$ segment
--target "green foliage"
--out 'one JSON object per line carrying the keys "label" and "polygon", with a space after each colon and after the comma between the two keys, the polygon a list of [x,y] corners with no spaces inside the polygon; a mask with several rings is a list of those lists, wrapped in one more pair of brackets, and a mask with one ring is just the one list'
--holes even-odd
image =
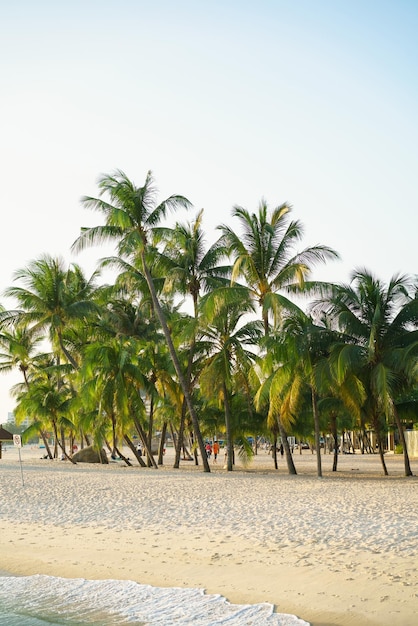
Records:
{"label": "green foliage", "polygon": [[[78,265],[65,266],[62,260],[45,255],[14,273],[14,284],[4,292],[17,301],[18,309],[7,311],[0,307],[0,371],[20,370],[23,382],[14,389],[17,417],[32,419],[24,437],[56,428],[78,436],[87,435],[100,445],[111,437],[115,441],[141,428],[148,432],[169,422],[176,430],[184,420],[211,439],[214,433],[227,433],[228,442],[235,442],[246,461],[253,454],[247,438],[281,426],[307,440],[330,426],[346,429],[372,427],[380,436],[397,421],[417,427],[417,402],[418,308],[417,287],[409,277],[394,276],[387,286],[365,270],[355,270],[350,285],[328,285],[309,281],[313,265],[337,258],[337,253],[322,244],[296,251],[304,233],[302,223],[290,219],[291,207],[285,203],[270,210],[263,199],[254,214],[236,205],[232,211],[240,232],[222,223],[219,240],[207,250],[204,243],[203,210],[192,221],[170,227],[160,222],[171,210],[192,208],[188,200],[176,194],[158,203],[153,178],[149,171],[142,187],[138,187],[119,170],[99,180],[99,198],[83,197],[83,205],[102,214],[104,224],[83,229],[73,248],[77,250],[105,241],[115,242],[117,255],[100,261],[99,268],[110,268],[117,273],[114,284],[97,286],[98,273],[87,279]],[[292,301],[292,294],[304,292],[317,298],[305,312]],[[192,304],[192,312],[184,313],[182,303]]]}

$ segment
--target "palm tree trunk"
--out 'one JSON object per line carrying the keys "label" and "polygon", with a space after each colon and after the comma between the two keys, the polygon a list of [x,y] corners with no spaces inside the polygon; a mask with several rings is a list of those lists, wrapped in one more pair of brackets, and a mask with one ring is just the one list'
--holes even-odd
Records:
{"label": "palm tree trunk", "polygon": [[178,434],[176,445],[176,450],[175,459],[174,463],[173,468],[178,469],[180,464],[181,450],[183,443],[184,438],[185,418],[186,405],[185,400],[183,400],[182,407],[182,411],[180,420],[180,424]]}
{"label": "palm tree trunk", "polygon": [[[152,449],[152,436],[153,432],[154,412],[154,396],[151,392],[150,407],[149,415],[148,432],[147,439],[148,443],[148,447],[151,451]],[[147,461],[148,463],[148,467],[151,467],[151,461],[148,457]]]}
{"label": "palm tree trunk", "polygon": [[60,446],[65,457],[67,457],[66,449],[65,434],[65,430],[63,426],[60,427],[61,442],[61,446]]}
{"label": "palm tree trunk", "polygon": [[403,448],[404,463],[405,471],[405,476],[412,476],[413,474],[411,469],[409,457],[407,449],[406,440],[405,438],[403,426],[399,417],[396,407],[392,407],[394,408],[394,415],[399,434],[401,444]]}
{"label": "palm tree trunk", "polygon": [[55,438],[55,445],[60,447],[63,455],[68,460],[73,464],[75,465],[76,463],[67,453],[65,449],[66,448],[63,448],[60,440],[58,434],[58,430],[56,422],[56,420],[52,420]]}
{"label": "palm tree trunk", "polygon": [[140,456],[136,447],[130,438],[126,435],[124,435],[124,439],[128,446],[131,450],[135,456],[138,462],[141,467],[146,467],[146,464],[142,458],[142,456]]}
{"label": "palm tree trunk", "polygon": [[286,459],[288,470],[289,475],[297,475],[296,467],[295,467],[292,454],[290,448],[288,440],[288,435],[279,416],[278,419],[278,423],[280,436],[283,443]]}
{"label": "palm tree trunk", "polygon": [[277,431],[275,428],[272,430],[273,434],[273,438],[272,453],[274,468],[276,470],[278,470],[277,451],[277,442],[278,440]]}
{"label": "palm tree trunk", "polygon": [[115,444],[115,451],[120,459],[124,461],[127,466],[132,466],[132,464],[129,459],[130,458],[125,457],[119,448]]}
{"label": "palm tree trunk", "polygon": [[322,478],[322,466],[320,444],[320,434],[319,413],[317,404],[317,400],[315,391],[313,387],[311,387],[312,406],[314,419],[315,437],[315,444],[317,456],[317,476]]}
{"label": "palm tree trunk", "polygon": [[229,402],[229,398],[227,388],[225,382],[223,382],[224,407],[225,413],[225,421],[227,441],[227,470],[232,472],[233,468],[234,452],[233,443],[233,439],[231,419],[231,411]]}
{"label": "palm tree trunk", "polygon": [[145,257],[144,247],[141,251],[141,258],[144,272],[156,313],[162,328],[173,364],[186,401],[190,416],[192,420],[194,430],[201,456],[205,472],[211,472],[206,454],[204,444],[199,425],[198,417],[194,408],[192,400],[187,383],[183,374],[166,320],[157,296],[153,280],[147,265]]}
{"label": "palm tree trunk", "polygon": [[147,437],[145,432],[140,423],[138,418],[134,413],[133,418],[134,424],[140,437],[146,453],[151,462],[153,468],[158,469],[157,463],[156,463],[151,450],[148,445]]}
{"label": "palm tree trunk", "polygon": [[165,443],[167,428],[167,423],[168,422],[164,421],[161,432],[161,437],[159,446],[158,459],[158,465],[163,465],[163,459],[165,447]]}
{"label": "palm tree trunk", "polygon": [[[184,443],[184,433],[186,413],[187,405],[185,397],[183,396],[182,408],[178,440],[173,468],[178,469],[180,464],[181,448]],[[192,372],[193,360],[195,349],[195,339],[194,335],[190,345],[188,358],[187,375],[187,381],[190,393],[192,389]],[[197,295],[193,294],[194,306],[194,313],[196,320],[198,315]]]}
{"label": "palm tree trunk", "polygon": [[332,471],[335,472],[337,471],[338,457],[338,443],[337,420],[337,415],[333,412],[330,419],[331,421],[330,425],[331,429],[331,433],[333,437],[334,441],[334,449],[333,466]]}
{"label": "palm tree trunk", "polygon": [[384,453],[382,440],[378,418],[374,420],[374,424],[377,441],[379,454],[382,465],[383,471],[385,476],[388,476],[388,472],[385,461],[384,457]]}
{"label": "palm tree trunk", "polygon": [[117,443],[116,438],[116,419],[114,414],[111,415],[112,431],[112,456],[116,456]]}
{"label": "palm tree trunk", "polygon": [[58,333],[60,347],[63,353],[67,360],[77,372],[78,368],[79,369],[78,365],[74,359],[65,347],[62,338],[61,333]]}
{"label": "palm tree trunk", "polygon": [[48,439],[45,432],[41,429],[40,428],[39,432],[43,441],[48,456],[52,461],[53,457],[48,441]]}
{"label": "palm tree trunk", "polygon": [[175,450],[177,447],[177,437],[178,437],[177,433],[175,429],[172,421],[170,421],[169,426],[172,439]]}

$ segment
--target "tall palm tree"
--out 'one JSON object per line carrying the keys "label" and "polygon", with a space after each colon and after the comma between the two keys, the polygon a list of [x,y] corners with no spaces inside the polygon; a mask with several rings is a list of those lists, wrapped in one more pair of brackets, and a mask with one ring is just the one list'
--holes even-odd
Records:
{"label": "tall palm tree", "polygon": [[384,474],[388,474],[384,458],[383,432],[387,422],[393,419],[397,425],[404,452],[405,475],[412,475],[402,424],[396,409],[397,397],[411,389],[411,385],[415,383],[410,374],[416,367],[417,360],[418,316],[418,299],[414,297],[412,280],[408,276],[394,275],[386,285],[366,269],[353,271],[350,285],[335,286],[331,295],[314,305],[325,309],[338,325],[343,333],[343,340],[334,344],[332,353],[339,382],[354,371],[362,382],[366,391],[366,398],[364,409],[375,432]]}
{"label": "tall palm tree", "polygon": [[[76,354],[73,350],[75,343],[75,331],[80,322],[86,322],[96,310],[96,305],[93,300],[95,273],[89,281],[79,266],[75,264],[66,268],[63,260],[45,255],[33,261],[26,267],[15,272],[13,280],[21,282],[6,289],[4,294],[16,300],[20,309],[16,311],[8,311],[8,317],[3,314],[3,324],[12,321],[18,326],[24,324],[36,336],[43,334],[50,342],[55,358],[58,375],[49,380],[47,384],[64,384],[60,379],[61,370],[60,365],[65,360],[72,368],[77,369],[79,365]],[[65,454],[65,441],[62,429],[62,447]]]}
{"label": "tall palm tree", "polygon": [[79,251],[88,245],[105,241],[116,241],[118,254],[123,258],[138,258],[141,262],[143,271],[151,296],[154,308],[164,334],[173,364],[185,397],[201,455],[204,471],[210,472],[197,416],[188,387],[187,381],[182,370],[168,325],[158,297],[149,263],[152,242],[153,230],[169,211],[179,208],[190,208],[190,202],[183,196],[173,195],[157,205],[156,192],[151,171],[147,175],[143,187],[138,187],[119,169],[112,175],[105,175],[101,177],[98,184],[100,191],[99,198],[84,197],[82,201],[85,207],[98,211],[104,215],[106,224],[84,229],[72,247]]}
{"label": "tall palm tree", "polygon": [[309,392],[314,425],[315,443],[317,462],[317,476],[322,478],[322,468],[320,438],[320,417],[318,405],[319,392],[320,392],[317,375],[317,369],[320,361],[326,359],[329,353],[330,336],[327,330],[314,324],[312,319],[300,309],[296,315],[294,311],[285,321],[283,328],[285,339],[284,345],[287,356],[287,362],[290,366],[294,381],[292,387],[295,383],[300,392],[305,385]]}
{"label": "tall palm tree", "polygon": [[269,311],[273,311],[277,317],[282,308],[292,306],[281,292],[297,288],[302,291],[314,264],[338,258],[338,254],[332,248],[322,245],[311,246],[299,252],[295,252],[295,246],[303,237],[303,226],[299,220],[289,221],[291,207],[287,204],[282,204],[269,211],[267,203],[262,198],[257,213],[251,213],[241,206],[234,206],[232,215],[238,219],[241,232],[236,232],[227,225],[218,226],[222,234],[217,244],[233,257],[232,283],[242,276],[245,281],[254,299],[261,307],[265,335],[269,334]]}
{"label": "tall palm tree", "polygon": [[177,294],[190,296],[193,304],[194,317],[198,318],[198,305],[201,295],[229,282],[230,265],[221,267],[219,263],[225,253],[216,245],[206,250],[205,241],[205,235],[202,224],[203,216],[203,208],[191,223],[177,223],[173,229],[158,229],[158,237],[164,245],[163,253],[160,258],[165,278],[165,289],[170,291],[174,289]]}
{"label": "tall palm tree", "polygon": [[[0,372],[8,372],[16,368],[21,372],[24,382],[24,386],[28,389],[30,385],[30,373],[42,365],[44,361],[44,356],[37,353],[37,348],[43,339],[42,335],[36,334],[29,326],[24,323],[16,325],[10,325],[0,332]],[[37,432],[42,438],[49,458],[53,458],[49,446],[46,432],[40,426]]]}
{"label": "tall palm tree", "polygon": [[8,372],[16,368],[21,372],[26,386],[29,386],[28,376],[28,372],[34,364],[37,352],[37,347],[43,339],[41,335],[36,335],[28,325],[23,323],[16,325],[9,325],[8,328],[4,328],[0,333],[0,372]]}
{"label": "tall palm tree", "polygon": [[[164,287],[167,292],[191,297],[193,308],[193,320],[187,326],[189,334],[186,340],[188,354],[187,363],[186,379],[190,393],[193,393],[193,381],[197,381],[197,375],[193,372],[199,319],[199,303],[202,293],[206,293],[222,284],[228,284],[229,267],[219,267],[219,261],[223,256],[223,252],[216,246],[207,250],[205,246],[205,237],[202,225],[203,210],[201,210],[193,222],[185,224],[177,223],[174,229],[163,228],[158,230],[158,237],[164,245],[163,254],[159,257],[161,264],[161,273],[166,277]],[[176,448],[174,467],[179,468],[181,449],[183,442],[184,425],[186,414],[186,403],[184,399]]]}
{"label": "tall palm tree", "polygon": [[[106,430],[102,428],[103,418],[108,422],[111,432],[113,452],[123,459],[129,465],[128,459],[124,458],[118,446],[118,441],[122,441],[127,431],[132,429],[132,415],[139,410],[144,414],[145,408],[140,393],[147,385],[144,375],[139,366],[138,352],[135,340],[118,337],[109,339],[105,342],[94,342],[86,347],[84,363],[81,372],[82,378],[85,382],[80,392],[81,402],[87,405],[91,404],[93,411],[97,406],[97,420],[103,433]],[[140,428],[144,445],[152,465],[156,468],[156,464],[152,456],[144,431]]]}
{"label": "tall palm tree", "polygon": [[[260,305],[265,337],[270,333],[269,313],[273,313],[274,321],[278,321],[283,310],[291,310],[294,304],[282,293],[303,289],[314,264],[337,258],[338,254],[332,249],[323,245],[310,246],[299,252],[295,252],[295,246],[303,237],[303,227],[300,221],[289,221],[291,206],[285,203],[276,207],[269,211],[266,201],[261,199],[257,213],[252,213],[240,206],[234,206],[232,215],[238,219],[241,232],[236,232],[227,225],[219,226],[222,234],[217,244],[229,255],[233,257],[232,283],[239,278],[243,278],[253,298]],[[295,473],[286,432],[279,414],[277,420],[290,472]]]}
{"label": "tall palm tree", "polygon": [[[67,384],[62,372],[62,366],[55,365],[54,359],[50,359],[44,366],[31,375],[30,385],[16,385],[11,392],[17,401],[15,412],[17,419],[22,419],[29,417],[34,420],[36,428],[39,429],[38,424],[42,424],[41,428],[44,429],[46,424],[50,424],[54,433],[55,441],[55,447],[60,446],[63,456],[75,464],[72,458],[67,453],[65,447],[65,439],[62,433],[65,428],[75,429],[74,425],[71,420],[70,409],[72,398],[71,386]],[[59,431],[61,429],[61,441]],[[29,427],[29,431],[34,430]]]}
{"label": "tall palm tree", "polygon": [[242,300],[236,299],[234,303],[229,299],[225,299],[225,290],[221,288],[210,293],[203,306],[202,321],[207,323],[203,326],[202,334],[210,346],[210,351],[200,376],[200,387],[204,395],[218,398],[224,409],[227,440],[227,471],[233,471],[234,445],[234,435],[232,425],[231,407],[234,390],[234,382],[238,377],[241,383],[245,379],[256,356],[248,347],[256,346],[261,335],[260,323],[252,321],[243,324],[244,315],[253,311],[253,304],[247,297],[248,292],[242,291]]}
{"label": "tall palm tree", "polygon": [[76,369],[78,365],[75,357],[68,349],[65,339],[65,329],[75,322],[88,319],[96,310],[92,295],[94,291],[95,274],[90,280],[86,279],[80,267],[76,264],[66,269],[63,260],[44,255],[39,259],[33,261],[26,267],[15,272],[13,280],[22,282],[23,286],[15,285],[5,289],[5,295],[16,299],[22,310],[10,312],[10,316],[18,323],[23,322],[35,333],[47,332],[55,354],[62,356]]}

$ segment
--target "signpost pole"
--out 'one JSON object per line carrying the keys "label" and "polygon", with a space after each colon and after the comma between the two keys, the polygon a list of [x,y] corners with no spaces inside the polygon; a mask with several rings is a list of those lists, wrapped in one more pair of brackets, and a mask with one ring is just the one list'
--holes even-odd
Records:
{"label": "signpost pole", "polygon": [[21,450],[22,444],[20,435],[14,434],[13,436],[13,440],[14,446],[18,448],[19,460],[21,472],[22,486],[24,486],[23,470],[22,465],[21,454]]}

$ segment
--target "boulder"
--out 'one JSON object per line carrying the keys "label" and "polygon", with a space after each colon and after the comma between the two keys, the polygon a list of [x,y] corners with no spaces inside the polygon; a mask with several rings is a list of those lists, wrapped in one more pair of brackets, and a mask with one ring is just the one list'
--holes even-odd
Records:
{"label": "boulder", "polygon": [[77,463],[91,463],[108,464],[109,462],[105,451],[103,448],[99,451],[95,448],[91,446],[81,449],[72,456],[73,460]]}

